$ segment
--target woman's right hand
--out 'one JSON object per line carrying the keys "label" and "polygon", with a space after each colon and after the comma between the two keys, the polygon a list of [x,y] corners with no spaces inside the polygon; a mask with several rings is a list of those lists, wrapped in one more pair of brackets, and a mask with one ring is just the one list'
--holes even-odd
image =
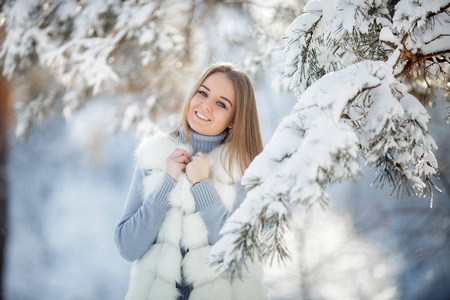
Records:
{"label": "woman's right hand", "polygon": [[189,162],[189,155],[185,150],[177,148],[170,154],[166,160],[166,168],[165,172],[174,180],[177,181],[178,178],[181,173],[181,172],[185,171],[186,167]]}

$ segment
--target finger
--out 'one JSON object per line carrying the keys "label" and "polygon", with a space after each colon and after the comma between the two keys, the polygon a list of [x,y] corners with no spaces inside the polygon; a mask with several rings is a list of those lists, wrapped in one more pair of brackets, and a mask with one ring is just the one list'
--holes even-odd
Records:
{"label": "finger", "polygon": [[172,151],[172,153],[168,156],[171,158],[176,157],[178,152],[179,152],[179,150],[181,149],[177,148],[176,149]]}
{"label": "finger", "polygon": [[191,156],[183,149],[179,149],[178,153],[179,155],[183,155],[187,157],[188,158]]}
{"label": "finger", "polygon": [[197,155],[196,157],[199,159],[203,160],[204,161],[208,161],[209,163],[209,159],[208,156],[202,153],[202,154]]}
{"label": "finger", "polygon": [[186,156],[182,155],[178,156],[169,157],[170,162],[171,161],[180,162],[185,160],[186,158],[187,160]]}
{"label": "finger", "polygon": [[193,156],[191,159],[191,161],[195,161],[194,160],[196,161],[204,159],[203,158],[199,156],[195,155],[197,156]]}
{"label": "finger", "polygon": [[186,156],[182,155],[183,156],[179,156],[173,159],[174,161],[178,163],[182,163],[186,164],[190,161],[189,160]]}
{"label": "finger", "polygon": [[175,158],[175,157],[184,156],[188,158],[189,158],[189,155],[185,150],[181,149],[177,149],[177,150],[173,152],[172,156]]}
{"label": "finger", "polygon": [[202,157],[206,156],[202,151],[198,151],[196,154],[196,156],[198,156]]}

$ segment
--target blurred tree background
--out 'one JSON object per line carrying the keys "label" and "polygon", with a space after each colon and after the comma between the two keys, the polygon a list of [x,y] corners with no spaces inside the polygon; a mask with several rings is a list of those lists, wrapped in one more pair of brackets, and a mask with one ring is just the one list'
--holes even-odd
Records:
{"label": "blurred tree background", "polygon": [[[351,49],[352,37],[346,35],[345,44],[327,43],[316,34],[309,52],[313,75],[302,74],[304,87],[293,86],[285,71],[285,48],[287,27],[301,14],[307,1],[161,0],[7,0],[0,3],[0,27],[6,34],[1,40],[1,165],[0,200],[3,224],[8,220],[8,231],[2,226],[1,237],[7,236],[3,265],[2,295],[6,299],[122,299],[125,292],[130,265],[120,259],[113,242],[113,231],[119,218],[131,177],[133,149],[139,139],[158,130],[168,131],[176,125],[181,102],[202,69],[212,61],[225,60],[237,63],[249,74],[255,85],[263,138],[266,144],[284,116],[288,115],[297,100],[292,90],[301,94],[312,83],[327,73],[361,60],[360,53],[354,51],[357,61],[341,54],[341,49]],[[429,65],[417,63],[404,81],[409,91],[425,104],[431,117],[430,132],[439,147],[436,153],[441,179],[437,184],[445,193],[434,197],[434,207],[430,210],[428,201],[417,197],[403,201],[389,200],[391,191],[380,191],[370,187],[376,176],[367,169],[357,182],[344,182],[330,190],[331,205],[325,210],[315,207],[293,211],[290,217],[292,228],[285,236],[292,262],[267,266],[267,285],[274,290],[272,299],[447,299],[450,294],[450,267],[447,257],[449,252],[450,208],[448,193],[449,160],[448,117],[448,51],[433,59],[443,67],[444,76],[430,81]],[[395,7],[400,1],[370,1],[373,5]],[[399,65],[408,68],[414,57],[406,53]],[[336,47],[332,57],[317,55],[327,47]],[[436,4],[448,16],[448,3],[439,0]],[[327,69],[313,69],[325,61],[330,62]],[[381,28],[370,28],[377,39]],[[370,55],[378,55],[382,48],[374,48]],[[355,15],[364,15],[364,11],[353,8]],[[392,38],[384,44],[394,49]],[[442,28],[449,28],[447,17]],[[5,152],[10,144],[8,160]]]}

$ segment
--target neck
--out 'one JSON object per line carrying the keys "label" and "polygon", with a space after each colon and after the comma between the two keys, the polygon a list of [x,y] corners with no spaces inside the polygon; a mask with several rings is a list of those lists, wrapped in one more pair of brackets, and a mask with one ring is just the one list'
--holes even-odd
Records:
{"label": "neck", "polygon": [[[194,151],[193,154],[197,153],[199,151],[206,153],[210,152],[218,146],[223,143],[228,134],[228,127],[223,132],[218,135],[212,136],[202,135],[198,133],[194,132],[189,128],[190,141],[189,142],[192,146]],[[182,143],[186,143],[184,132],[181,126],[178,133]]]}

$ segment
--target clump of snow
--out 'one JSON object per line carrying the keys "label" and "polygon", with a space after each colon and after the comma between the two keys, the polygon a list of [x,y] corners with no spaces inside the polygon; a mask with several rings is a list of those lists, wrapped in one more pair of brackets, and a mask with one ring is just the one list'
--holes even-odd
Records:
{"label": "clump of snow", "polygon": [[398,46],[397,44],[398,40],[397,39],[392,32],[389,27],[383,27],[380,32],[380,40],[388,42],[393,43],[393,44]]}

